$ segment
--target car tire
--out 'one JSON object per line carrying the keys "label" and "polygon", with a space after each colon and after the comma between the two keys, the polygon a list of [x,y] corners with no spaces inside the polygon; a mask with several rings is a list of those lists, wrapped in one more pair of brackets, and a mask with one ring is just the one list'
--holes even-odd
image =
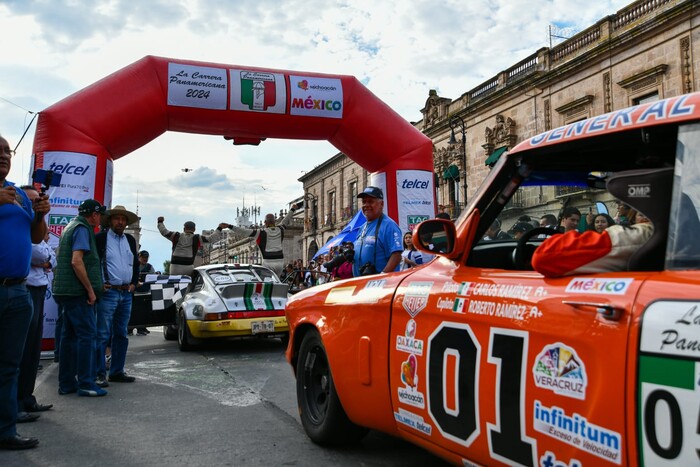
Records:
{"label": "car tire", "polygon": [[178,346],[181,351],[188,351],[192,349],[194,343],[194,339],[191,334],[188,327],[184,311],[180,310],[178,314],[178,321],[177,334]]}
{"label": "car tire", "polygon": [[163,328],[163,336],[165,340],[170,340],[168,341],[176,340],[177,338],[177,327],[174,325],[164,325]]}
{"label": "car tire", "polygon": [[305,335],[301,344],[297,364],[297,398],[301,422],[308,437],[316,444],[327,446],[335,446],[357,442],[365,436],[368,430],[355,424],[348,419],[336,392],[325,349],[320,336],[317,332],[310,332]]}

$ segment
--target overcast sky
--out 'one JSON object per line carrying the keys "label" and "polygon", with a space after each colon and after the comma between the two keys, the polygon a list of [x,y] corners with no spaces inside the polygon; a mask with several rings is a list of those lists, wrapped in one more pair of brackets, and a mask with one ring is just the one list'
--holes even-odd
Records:
{"label": "overcast sky", "polygon": [[[548,25],[581,30],[632,2],[625,0],[464,0],[460,1],[294,0],[112,0],[0,0],[0,17],[2,21],[2,60],[0,64],[0,132],[14,148],[34,114],[63,98],[148,55],[233,65],[353,75],[407,120],[417,121],[430,89],[436,89],[441,97],[455,98],[543,47],[549,45]],[[185,220],[195,220],[198,229],[215,227],[220,221],[234,222],[237,207],[258,203],[262,214],[284,208],[289,201],[304,194],[298,177],[338,152],[327,142],[267,140],[258,147],[234,146],[220,137],[175,133],[167,133],[115,163],[113,205],[122,204],[142,216],[142,247],[151,252],[151,263],[159,270],[170,254],[170,244],[156,232],[156,216],[163,215],[169,228],[180,231]],[[20,183],[27,182],[36,121],[20,144],[8,179]]]}

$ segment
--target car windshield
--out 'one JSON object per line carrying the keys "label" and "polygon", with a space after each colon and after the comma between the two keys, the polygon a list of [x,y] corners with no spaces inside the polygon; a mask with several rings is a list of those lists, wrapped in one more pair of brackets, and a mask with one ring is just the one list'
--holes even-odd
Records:
{"label": "car windshield", "polygon": [[[472,251],[467,258],[467,265],[511,269],[528,268],[527,259],[537,245],[554,232],[595,230],[600,233],[615,223],[626,227],[641,222],[650,222],[659,233],[628,263],[628,268],[640,268],[644,270],[693,269],[700,267],[700,244],[694,240],[700,228],[700,123],[677,125],[668,125],[616,134],[614,138],[604,136],[516,153],[496,166],[480,190],[481,195],[469,205],[481,214]],[[515,255],[513,249],[522,236],[531,246],[519,248],[522,255]],[[659,185],[666,171],[673,171],[673,183]],[[656,181],[649,185],[651,179],[638,179],[653,176]],[[515,261],[516,256],[526,261]],[[610,192],[613,179],[615,188]],[[647,265],[640,263],[642,257]]]}

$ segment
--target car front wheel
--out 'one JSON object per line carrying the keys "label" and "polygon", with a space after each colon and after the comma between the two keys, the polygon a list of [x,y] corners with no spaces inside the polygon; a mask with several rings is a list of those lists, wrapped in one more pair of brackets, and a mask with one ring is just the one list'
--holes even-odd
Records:
{"label": "car front wheel", "polygon": [[350,421],[344,410],[336,392],[325,349],[320,336],[317,332],[310,332],[304,336],[300,349],[297,367],[297,397],[301,421],[307,435],[314,442],[320,445],[336,445],[347,444],[358,441],[367,434],[367,429],[356,425]]}
{"label": "car front wheel", "polygon": [[183,310],[180,310],[178,314],[178,346],[181,351],[188,351],[192,349],[194,339],[191,334],[187,325],[187,321]]}

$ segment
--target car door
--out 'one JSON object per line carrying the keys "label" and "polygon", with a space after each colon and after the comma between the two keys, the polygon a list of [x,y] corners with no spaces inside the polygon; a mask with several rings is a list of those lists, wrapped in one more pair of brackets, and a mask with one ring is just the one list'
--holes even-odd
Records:
{"label": "car door", "polygon": [[407,438],[419,438],[458,454],[468,462],[484,465],[581,465],[625,464],[625,376],[628,335],[634,298],[645,276],[619,273],[547,279],[535,272],[469,267],[446,258],[440,258],[430,265],[415,272],[397,291],[391,329],[396,345],[390,349],[390,377],[396,422]]}

